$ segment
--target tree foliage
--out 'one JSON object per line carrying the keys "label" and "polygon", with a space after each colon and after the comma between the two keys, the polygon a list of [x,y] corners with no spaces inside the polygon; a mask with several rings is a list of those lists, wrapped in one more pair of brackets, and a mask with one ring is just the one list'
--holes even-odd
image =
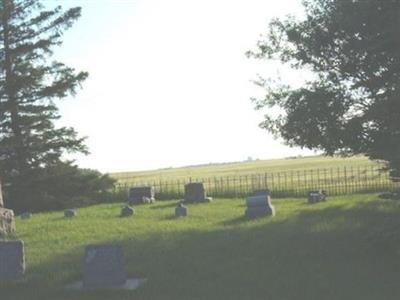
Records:
{"label": "tree foliage", "polygon": [[296,70],[311,71],[314,77],[298,89],[282,83],[272,88],[265,79],[257,83],[267,89],[264,98],[255,100],[257,108],[278,108],[279,114],[267,112],[266,120],[260,125],[292,145],[321,150],[330,155],[338,153],[351,155],[356,154],[364,154],[373,159],[385,161],[393,177],[400,177],[400,0],[304,0],[303,4],[305,9],[305,18],[297,19],[291,16],[281,19],[275,19],[270,23],[268,32],[264,39],[259,41],[256,50],[247,54],[258,59],[278,60]]}
{"label": "tree foliage", "polygon": [[71,27],[81,14],[81,9],[77,7],[63,11],[59,5],[53,9],[48,9],[38,0],[0,0],[0,175],[4,180],[10,207],[20,207],[22,203],[62,194],[61,189],[54,193],[54,186],[41,184],[40,190],[34,183],[45,183],[44,178],[51,179],[48,175],[55,170],[60,174],[67,176],[66,168],[74,169],[70,162],[62,162],[62,155],[67,152],[78,152],[87,153],[87,149],[84,143],[84,138],[80,138],[72,128],[66,127],[56,127],[54,123],[60,117],[57,106],[56,101],[76,93],[82,82],[88,77],[88,73],[77,71],[60,62],[51,59],[55,47],[61,45],[64,32]]}

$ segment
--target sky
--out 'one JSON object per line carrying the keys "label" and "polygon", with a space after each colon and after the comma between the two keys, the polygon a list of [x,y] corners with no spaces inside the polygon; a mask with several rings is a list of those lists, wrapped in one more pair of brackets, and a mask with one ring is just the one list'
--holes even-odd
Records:
{"label": "sky", "polygon": [[263,113],[255,110],[250,98],[262,95],[262,91],[251,82],[260,74],[266,77],[278,75],[287,83],[297,84],[300,77],[274,62],[264,62],[246,58],[245,51],[254,50],[256,43],[267,30],[269,21],[273,18],[291,14],[301,16],[302,8],[299,0],[266,1],[262,0],[46,0],[47,5],[61,4],[64,8],[82,6],[82,16],[65,35],[62,47],[55,50],[55,58],[79,70],[89,71],[90,76],[75,97],[62,100],[59,106],[62,117],[58,125],[75,127],[80,136],[87,136],[87,144],[91,153],[87,156],[77,155],[71,156],[80,167],[97,169],[106,172],[142,170],[222,162],[242,161],[250,157],[254,159],[267,159],[310,154],[314,152],[286,146],[257,125],[263,120]]}

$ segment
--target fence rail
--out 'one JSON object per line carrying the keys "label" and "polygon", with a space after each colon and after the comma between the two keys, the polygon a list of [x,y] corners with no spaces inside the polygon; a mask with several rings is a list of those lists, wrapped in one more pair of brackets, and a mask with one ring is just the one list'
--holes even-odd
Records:
{"label": "fence rail", "polygon": [[184,189],[184,185],[190,182],[203,182],[207,191],[208,195],[215,197],[244,197],[255,190],[269,189],[273,197],[303,197],[309,190],[320,189],[326,190],[329,195],[343,195],[355,193],[359,193],[392,191],[400,188],[400,183],[392,181],[387,172],[382,171],[379,167],[370,166],[366,167],[349,167],[322,169],[316,169],[300,171],[290,171],[219,177],[209,177],[205,178],[193,177],[184,180],[180,179],[174,180],[151,180],[143,181],[138,178],[134,178],[130,179],[125,177],[122,182],[117,182],[115,189],[116,192],[128,192],[130,187],[148,185],[154,186],[156,191],[156,197],[159,199],[175,199],[183,197]]}

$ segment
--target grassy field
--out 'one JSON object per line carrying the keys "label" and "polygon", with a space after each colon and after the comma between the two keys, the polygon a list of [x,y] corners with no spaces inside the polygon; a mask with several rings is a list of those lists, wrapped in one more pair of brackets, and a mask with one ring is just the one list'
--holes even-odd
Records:
{"label": "grassy field", "polygon": [[283,159],[265,160],[259,160],[233,163],[219,164],[214,164],[198,166],[144,171],[111,173],[111,176],[115,178],[120,182],[130,182],[134,180],[146,181],[173,180],[184,180],[191,177],[196,178],[207,178],[233,176],[250,175],[268,172],[269,173],[291,171],[301,171],[315,169],[324,169],[348,167],[373,166],[377,164],[370,161],[365,157],[359,156],[349,158],[314,156],[312,157],[304,157]]}
{"label": "grassy field", "polygon": [[127,194],[129,188],[135,186],[149,185],[154,186],[158,199],[174,199],[184,196],[184,185],[189,182],[203,182],[208,193],[212,196],[231,198],[236,197],[243,197],[255,190],[264,189],[269,189],[274,197],[284,198],[289,197],[302,197],[310,190],[321,189],[325,190],[331,195],[343,195],[347,194],[379,192],[396,189],[400,186],[392,182],[386,172],[382,172],[381,165],[360,156],[349,158],[315,156],[309,157],[235,163],[190,167],[141,172],[119,173],[111,174],[117,179],[116,190],[123,193]]}
{"label": "grassy field", "polygon": [[[310,205],[301,200],[288,199],[274,201],[277,213],[276,217],[248,220],[243,218],[244,200],[219,199],[209,204],[189,205],[190,217],[176,220],[173,216],[175,201],[158,202],[152,205],[136,207],[136,216],[124,219],[118,218],[121,204],[105,204],[77,210],[79,215],[74,219],[64,219],[61,212],[37,214],[30,220],[17,220],[18,236],[25,241],[28,269],[25,284],[0,286],[0,299],[5,300],[30,299],[34,300],[57,299],[67,300],[144,299],[290,299],[320,300],[339,299],[399,299],[400,241],[400,202],[379,199],[375,194],[329,198],[328,202]],[[136,291],[68,292],[61,290],[64,284],[80,279],[84,248],[88,244],[105,242],[119,243],[124,247],[127,271],[131,277],[148,277],[148,283]]]}

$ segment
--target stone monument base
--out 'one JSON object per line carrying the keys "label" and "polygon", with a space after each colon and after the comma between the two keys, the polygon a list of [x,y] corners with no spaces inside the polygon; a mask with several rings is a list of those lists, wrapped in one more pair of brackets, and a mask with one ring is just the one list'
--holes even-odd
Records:
{"label": "stone monument base", "polygon": [[275,210],[273,206],[269,207],[248,207],[245,212],[245,216],[249,218],[253,218],[271,215],[272,216],[276,215],[275,214]]}

